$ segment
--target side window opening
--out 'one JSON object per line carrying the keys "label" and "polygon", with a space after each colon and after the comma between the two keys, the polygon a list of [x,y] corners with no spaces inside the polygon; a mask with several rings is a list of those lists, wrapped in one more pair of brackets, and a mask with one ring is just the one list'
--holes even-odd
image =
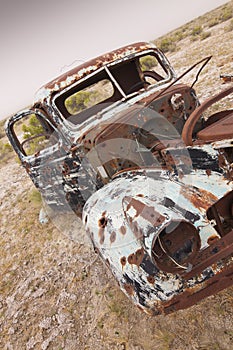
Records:
{"label": "side window opening", "polygon": [[114,89],[112,83],[107,79],[103,79],[74,93],[66,98],[64,103],[67,110],[69,114],[74,115],[85,110],[103,102],[107,100],[112,97],[114,93]]}
{"label": "side window opening", "polygon": [[25,114],[24,117],[16,121],[13,126],[13,132],[16,138],[19,147],[21,152],[26,156],[35,155],[39,154],[40,152],[54,144],[57,143],[58,139],[52,127],[47,123],[45,119],[33,113]]}

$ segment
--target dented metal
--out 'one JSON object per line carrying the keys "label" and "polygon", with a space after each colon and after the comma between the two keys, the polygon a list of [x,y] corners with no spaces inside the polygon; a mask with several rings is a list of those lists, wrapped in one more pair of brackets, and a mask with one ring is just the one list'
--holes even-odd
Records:
{"label": "dented metal", "polygon": [[[141,309],[151,315],[171,312],[191,306],[203,298],[231,285],[233,280],[233,111],[229,109],[206,115],[207,109],[219,100],[233,92],[232,86],[200,105],[193,87],[178,82],[174,71],[167,59],[155,46],[147,43],[138,43],[114,51],[83,64],[57,78],[40,89],[31,108],[20,112],[10,118],[6,126],[6,131],[11,143],[36,187],[40,190],[48,206],[62,212],[72,210],[82,219],[87,233],[94,247],[111,270],[123,292]],[[19,130],[21,125],[31,126],[31,118],[35,118],[39,125],[40,133],[34,136],[27,134],[25,140]],[[148,64],[155,59],[154,67]],[[33,147],[26,147],[31,142]]]}

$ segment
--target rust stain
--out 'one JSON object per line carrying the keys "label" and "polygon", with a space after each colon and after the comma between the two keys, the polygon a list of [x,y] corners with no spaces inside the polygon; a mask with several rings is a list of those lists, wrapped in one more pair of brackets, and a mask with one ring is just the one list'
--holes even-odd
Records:
{"label": "rust stain", "polygon": [[99,230],[98,232],[99,242],[101,245],[104,243],[105,237],[105,233],[104,235],[105,228],[107,225],[108,220],[107,219],[105,215],[106,215],[106,211],[104,212],[103,212],[101,217],[98,221]]}
{"label": "rust stain", "polygon": [[130,226],[136,238],[139,239],[143,237],[143,233],[142,229],[138,226],[137,222],[132,222]]}
{"label": "rust stain", "polygon": [[214,243],[219,240],[219,237],[216,235],[212,235],[208,238],[207,242],[209,245],[213,243]]}
{"label": "rust stain", "polygon": [[113,243],[115,242],[116,238],[116,233],[117,232],[113,231],[110,236],[110,242]]}
{"label": "rust stain", "polygon": [[126,227],[125,226],[121,226],[119,230],[119,232],[123,235],[127,234],[126,233]]}
{"label": "rust stain", "polygon": [[123,257],[121,257],[120,261],[123,268],[126,264],[127,262],[127,260],[125,256],[124,255]]}
{"label": "rust stain", "polygon": [[99,243],[102,245],[104,243],[105,237],[104,232],[104,228],[101,228],[101,226],[98,232],[99,239]]}
{"label": "rust stain", "polygon": [[[133,219],[139,216],[139,215],[149,222],[154,226],[158,226],[162,224],[164,222],[165,218],[165,217],[155,210],[155,208],[151,206],[149,206],[142,202],[134,198],[130,197],[125,197],[123,201],[127,204],[126,212],[130,212],[129,211],[132,206],[136,212],[134,218],[129,217],[129,221],[131,222],[130,218],[131,219]],[[138,235],[138,230],[136,230],[136,235]]]}
{"label": "rust stain", "polygon": [[104,216],[103,216],[99,219],[98,224],[100,228],[105,228],[107,224],[107,218]]}
{"label": "rust stain", "polygon": [[130,254],[128,257],[128,263],[132,265],[133,265],[133,264],[138,266],[142,263],[144,255],[144,250],[145,249],[141,248],[139,249],[134,253]]}
{"label": "rust stain", "polygon": [[124,284],[124,286],[123,286],[127,294],[131,296],[134,294],[134,289],[132,285],[128,284]]}
{"label": "rust stain", "polygon": [[207,191],[203,189],[188,188],[186,187],[181,189],[181,194],[187,199],[197,208],[206,210],[213,204],[218,200],[218,198],[210,192]]}
{"label": "rust stain", "polygon": [[223,168],[226,166],[226,160],[223,154],[219,154],[218,157],[219,165],[222,169]]}
{"label": "rust stain", "polygon": [[147,280],[150,284],[154,284],[155,282],[155,278],[153,276],[149,276],[148,275]]}

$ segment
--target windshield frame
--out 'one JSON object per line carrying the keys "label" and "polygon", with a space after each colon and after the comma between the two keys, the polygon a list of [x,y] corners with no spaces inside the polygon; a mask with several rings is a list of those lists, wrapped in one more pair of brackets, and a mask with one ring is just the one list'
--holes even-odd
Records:
{"label": "windshield frame", "polygon": [[[110,104],[105,106],[98,114],[107,111],[113,107],[124,101],[128,100],[146,91],[144,88],[126,95],[115,77],[111,74],[111,67],[115,67],[120,64],[124,62],[129,61],[149,55],[153,55],[157,59],[158,63],[164,71],[166,73],[166,77],[152,85],[148,86],[147,90],[150,92],[159,88],[163,85],[166,86],[170,82],[176,78],[175,72],[170,64],[168,60],[161,51],[157,49],[149,49],[129,55],[123,59],[118,59],[112,62],[107,63],[86,76],[60,91],[55,94],[51,97],[51,103],[56,113],[61,119],[63,124],[65,124],[68,128],[73,130],[77,130],[81,128],[83,124],[86,124],[86,121],[79,123],[75,124],[69,121],[69,114],[67,110],[67,116],[66,118],[57,104],[57,101],[60,99],[70,91],[74,90],[80,85],[85,84],[86,81],[90,79],[104,71],[106,72],[110,81],[122,97],[118,100]],[[88,118],[88,121],[92,119],[97,114],[94,114]]]}

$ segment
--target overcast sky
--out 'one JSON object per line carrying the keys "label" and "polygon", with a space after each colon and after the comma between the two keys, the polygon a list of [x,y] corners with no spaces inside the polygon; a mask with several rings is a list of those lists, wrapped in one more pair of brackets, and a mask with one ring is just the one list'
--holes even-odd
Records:
{"label": "overcast sky", "polygon": [[49,81],[69,68],[74,62],[78,64],[88,59],[113,49],[133,42],[153,40],[189,21],[229,1],[222,0],[134,0],[70,0],[0,0],[0,41],[1,45],[0,58],[0,75],[1,79],[0,90],[0,119],[4,118],[31,103],[34,95],[41,85]]}

